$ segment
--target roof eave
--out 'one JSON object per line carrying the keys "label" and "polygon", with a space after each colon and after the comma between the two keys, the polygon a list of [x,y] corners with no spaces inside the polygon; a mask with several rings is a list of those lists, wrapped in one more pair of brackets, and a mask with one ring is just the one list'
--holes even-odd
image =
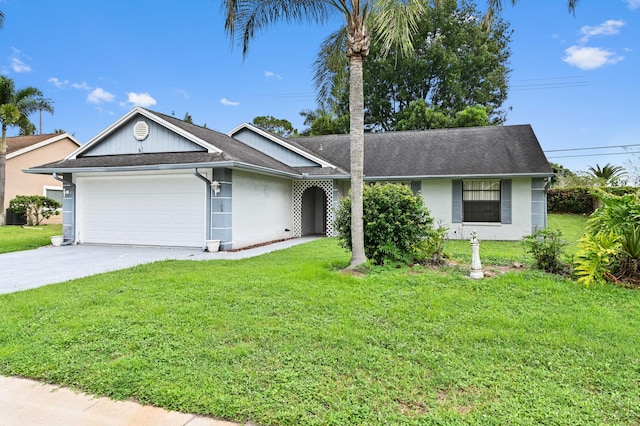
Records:
{"label": "roof eave", "polygon": [[516,177],[525,178],[536,178],[549,177],[553,176],[553,173],[542,173],[539,172],[535,173],[507,173],[485,174],[461,174],[439,175],[416,175],[408,176],[410,175],[400,176],[365,176],[364,181],[389,180],[410,180],[433,179],[439,178],[452,179],[469,179],[492,178],[512,178]]}
{"label": "roof eave", "polygon": [[71,173],[98,173],[121,172],[137,172],[165,170],[175,170],[199,168],[227,168],[252,171],[261,174],[272,175],[298,179],[302,178],[302,174],[288,172],[236,161],[223,161],[221,162],[207,162],[191,163],[169,164],[160,164],[136,166],[93,167],[51,167],[23,169],[23,173],[34,174]]}

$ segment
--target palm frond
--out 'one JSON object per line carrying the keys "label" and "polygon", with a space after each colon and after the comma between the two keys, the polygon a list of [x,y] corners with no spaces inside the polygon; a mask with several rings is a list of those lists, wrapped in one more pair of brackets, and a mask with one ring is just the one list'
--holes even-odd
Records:
{"label": "palm frond", "polygon": [[254,38],[257,33],[276,23],[283,21],[288,23],[295,22],[308,22],[321,23],[326,20],[331,9],[335,7],[333,3],[321,0],[224,0],[223,7],[226,16],[225,23],[225,28],[233,43],[236,42],[242,46],[244,56],[247,53],[250,41]]}
{"label": "palm frond", "polygon": [[338,87],[342,87],[348,82],[348,59],[345,54],[347,33],[346,28],[342,28],[329,35],[322,44],[320,50],[314,63],[314,84],[317,90],[318,103],[323,104],[335,91]]}
{"label": "palm frond", "polygon": [[27,87],[17,91],[14,96],[14,104],[16,105],[23,115],[27,116],[39,110],[38,101],[42,97],[42,93],[39,89],[32,87]]}
{"label": "palm frond", "polygon": [[374,5],[370,13],[371,31],[381,47],[381,52],[385,55],[393,49],[398,51],[402,56],[410,56],[413,52],[412,39],[411,35],[417,31],[419,19],[425,11],[425,5],[424,1],[418,0],[409,0],[405,2],[396,0],[377,0]]}

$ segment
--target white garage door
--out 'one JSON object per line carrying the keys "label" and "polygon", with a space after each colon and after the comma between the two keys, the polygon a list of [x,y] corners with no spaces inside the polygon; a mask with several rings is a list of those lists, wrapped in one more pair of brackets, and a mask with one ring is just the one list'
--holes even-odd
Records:
{"label": "white garage door", "polygon": [[148,176],[84,177],[78,178],[77,187],[78,192],[77,207],[78,241],[84,243],[93,243],[201,247],[205,239],[205,191],[204,182],[192,175],[152,175]]}

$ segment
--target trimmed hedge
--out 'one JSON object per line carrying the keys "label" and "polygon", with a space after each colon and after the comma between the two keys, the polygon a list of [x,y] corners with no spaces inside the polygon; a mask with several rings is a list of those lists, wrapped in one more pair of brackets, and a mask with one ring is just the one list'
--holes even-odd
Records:
{"label": "trimmed hedge", "polygon": [[[594,212],[597,198],[593,191],[593,187],[579,187],[576,188],[549,189],[547,192],[547,212],[554,213],[590,214]],[[624,195],[638,191],[637,187],[622,186],[624,187],[609,187],[603,188],[608,192],[615,195]]]}

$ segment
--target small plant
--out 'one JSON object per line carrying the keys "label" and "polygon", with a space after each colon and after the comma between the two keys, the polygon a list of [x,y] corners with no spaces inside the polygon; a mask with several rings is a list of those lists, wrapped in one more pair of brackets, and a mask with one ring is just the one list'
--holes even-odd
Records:
{"label": "small plant", "polygon": [[[410,188],[404,185],[388,184],[382,185],[377,184],[365,186],[363,195],[365,255],[377,265],[381,265],[387,262],[397,262],[407,264],[419,259],[424,254],[422,246],[424,239],[431,236],[433,220],[420,195],[413,194]],[[351,198],[347,197],[341,200],[336,216],[335,225],[341,245],[346,249],[351,250]]]}
{"label": "small plant", "polygon": [[622,258],[620,261],[620,270],[623,275],[632,277],[636,277],[640,276],[640,225],[636,224],[636,225],[625,230],[620,239],[621,246]]}
{"label": "small plant", "polygon": [[558,229],[550,228],[546,228],[537,231],[533,234],[525,237],[523,240],[527,251],[532,254],[536,261],[536,268],[550,273],[559,274],[565,273],[568,266],[561,261],[562,248],[568,244],[562,238],[562,232]]}
{"label": "small plant", "polygon": [[588,287],[592,284],[603,282],[607,280],[615,279],[611,273],[611,266],[620,250],[619,238],[612,232],[607,233],[601,232],[594,235],[588,233],[582,238],[578,244],[579,250],[576,254],[574,260],[575,267],[574,272],[578,279],[578,281]]}
{"label": "small plant", "polygon": [[20,195],[11,200],[9,206],[9,210],[15,214],[25,216],[27,220],[27,225],[32,226],[37,226],[45,219],[47,219],[54,215],[58,215],[61,213],[57,210],[62,206],[59,202],[50,198],[44,196],[32,195],[30,196]]}
{"label": "small plant", "polygon": [[450,257],[445,251],[445,244],[447,240],[447,234],[448,228],[438,225],[438,227],[434,228],[430,231],[429,236],[424,240],[425,258],[426,263],[436,266],[446,264],[446,259]]}

